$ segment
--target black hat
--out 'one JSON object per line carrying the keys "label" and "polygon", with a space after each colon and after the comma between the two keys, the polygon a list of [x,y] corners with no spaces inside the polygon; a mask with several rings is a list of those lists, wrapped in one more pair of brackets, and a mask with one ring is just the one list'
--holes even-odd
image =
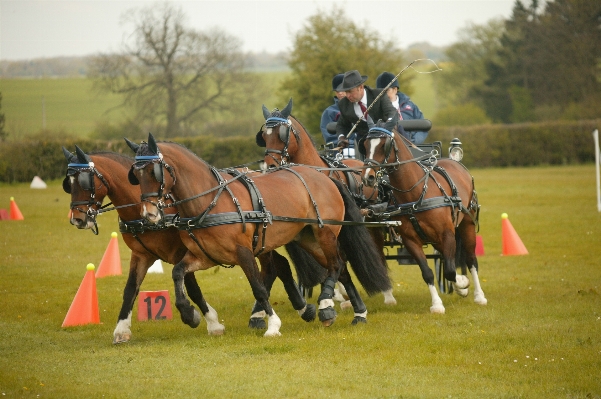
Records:
{"label": "black hat", "polygon": [[353,70],[344,73],[342,83],[334,90],[339,91],[347,91],[356,87],[362,84],[366,81],[368,77],[360,74],[357,70]]}
{"label": "black hat", "polygon": [[398,79],[395,79],[395,75],[389,72],[383,72],[377,77],[376,82],[376,88],[381,89],[385,88],[394,78],[394,82],[390,85],[390,88],[395,87],[399,88],[399,86]]}
{"label": "black hat", "polygon": [[344,74],[339,74],[335,75],[332,81],[332,88],[335,92],[337,88],[343,81]]}

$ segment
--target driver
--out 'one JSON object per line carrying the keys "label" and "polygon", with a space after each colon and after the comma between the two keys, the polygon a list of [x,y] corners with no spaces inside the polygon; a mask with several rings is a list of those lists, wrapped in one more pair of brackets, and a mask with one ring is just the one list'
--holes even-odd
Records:
{"label": "driver", "polygon": [[[355,149],[359,149],[360,154],[365,151],[360,151],[362,143],[370,128],[379,120],[384,121],[384,127],[388,130],[392,130],[396,125],[399,119],[398,113],[385,93],[376,100],[382,89],[374,89],[364,84],[368,77],[360,74],[357,70],[346,71],[343,77],[342,83],[336,89],[336,91],[344,91],[347,95],[339,100],[340,116],[336,128],[336,133],[338,137],[338,146],[344,148],[349,147],[349,142],[347,136],[355,124],[357,124],[354,131],[356,134]],[[358,158],[362,159],[361,154]]]}

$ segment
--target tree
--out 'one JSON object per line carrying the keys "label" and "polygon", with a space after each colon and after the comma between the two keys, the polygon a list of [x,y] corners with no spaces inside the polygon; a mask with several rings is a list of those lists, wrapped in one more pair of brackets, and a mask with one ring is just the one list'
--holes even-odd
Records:
{"label": "tree", "polygon": [[[320,10],[314,15],[310,17],[304,27],[297,32],[293,41],[293,48],[288,63],[293,73],[281,83],[280,109],[284,106],[290,97],[294,100],[293,114],[299,118],[315,136],[321,138],[319,127],[322,112],[332,101],[332,91],[331,82],[334,75],[350,70],[358,70],[369,77],[367,84],[374,87],[377,76],[385,70],[396,74],[406,66],[402,53],[392,41],[381,39],[377,33],[358,26],[347,17],[341,8],[334,6],[331,12]],[[399,83],[402,91],[408,94],[412,93],[410,73],[405,73],[399,77]],[[416,69],[423,66],[416,65]]]}
{"label": "tree", "polygon": [[3,112],[1,112],[2,107],[1,106],[2,98],[2,94],[0,91],[0,141],[4,141],[8,135],[6,131],[4,130],[5,126],[5,116]]}
{"label": "tree", "polygon": [[162,129],[166,137],[194,134],[216,113],[237,111],[236,104],[247,102],[254,93],[254,81],[244,71],[244,57],[240,50],[240,41],[219,30],[200,32],[187,27],[183,12],[172,4],[165,2],[150,7],[132,11],[126,15],[126,21],[134,26],[130,41],[125,43],[123,52],[119,54],[100,54],[92,59],[89,76],[93,79],[95,88],[123,95],[123,105],[136,108],[137,122],[151,124],[156,129]]}

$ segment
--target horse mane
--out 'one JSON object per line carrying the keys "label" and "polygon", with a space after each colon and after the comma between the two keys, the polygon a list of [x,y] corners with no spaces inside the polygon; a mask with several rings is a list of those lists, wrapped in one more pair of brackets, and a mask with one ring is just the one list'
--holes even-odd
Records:
{"label": "horse mane", "polygon": [[315,149],[318,149],[317,143],[315,141],[313,137],[305,126],[304,126],[300,120],[293,115],[290,115],[290,117],[294,118],[294,119],[303,129],[309,138],[310,141]]}
{"label": "horse mane", "polygon": [[[185,150],[191,154],[199,160],[204,163],[208,166],[210,166],[208,163],[195,153],[184,145],[176,142],[168,141],[156,141],[157,144],[166,144],[175,145],[180,147]],[[148,143],[142,142],[139,147],[137,155],[146,156],[155,155],[149,148]]]}
{"label": "horse mane", "polygon": [[106,151],[95,151],[87,154],[90,155],[94,155],[99,156],[110,159],[128,168],[131,167],[132,163],[135,162],[133,158],[124,154],[114,152]]}

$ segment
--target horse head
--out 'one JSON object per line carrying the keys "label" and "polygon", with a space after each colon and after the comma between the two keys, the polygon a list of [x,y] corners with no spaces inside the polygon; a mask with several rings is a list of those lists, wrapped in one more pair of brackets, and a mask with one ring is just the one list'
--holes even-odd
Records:
{"label": "horse head", "polygon": [[395,136],[399,136],[398,132],[394,129],[390,131],[384,128],[382,123],[378,122],[374,127],[370,128],[369,133],[363,138],[358,139],[358,147],[360,152],[365,156],[364,163],[367,167],[364,172],[363,177],[363,181],[367,186],[374,187],[377,182],[379,177],[385,172],[381,165],[392,163],[391,156],[397,157],[397,145],[395,140]]}
{"label": "horse head", "polygon": [[[126,139],[127,144],[131,149],[136,151],[135,161],[130,170],[128,177],[131,184],[136,185],[140,184],[141,193],[141,200],[143,204],[140,215],[152,223],[158,223],[164,216],[165,200],[171,197],[169,193],[176,180],[173,168],[166,163],[164,161],[158,145],[153,135],[149,132],[148,143],[143,142],[139,146]],[[169,173],[164,173],[165,168]]]}
{"label": "horse head", "polygon": [[[270,167],[275,167],[287,164],[290,160],[290,151],[296,151],[298,144],[300,140],[300,136],[297,130],[299,123],[295,120],[290,119],[292,107],[292,98],[289,102],[282,111],[276,108],[270,113],[264,104],[262,107],[264,116],[266,121],[264,127],[256,134],[256,143],[261,147],[266,147],[265,154],[265,162]],[[292,125],[297,124],[297,129]],[[289,134],[292,130],[293,137]]]}
{"label": "horse head", "polygon": [[104,198],[108,193],[109,184],[101,173],[97,170],[91,157],[76,145],[76,155],[62,147],[63,153],[68,162],[66,175],[62,183],[64,191],[72,196],[70,205],[71,213],[70,223],[80,229],[90,229],[94,234],[98,234],[98,230],[96,220],[96,216]]}

